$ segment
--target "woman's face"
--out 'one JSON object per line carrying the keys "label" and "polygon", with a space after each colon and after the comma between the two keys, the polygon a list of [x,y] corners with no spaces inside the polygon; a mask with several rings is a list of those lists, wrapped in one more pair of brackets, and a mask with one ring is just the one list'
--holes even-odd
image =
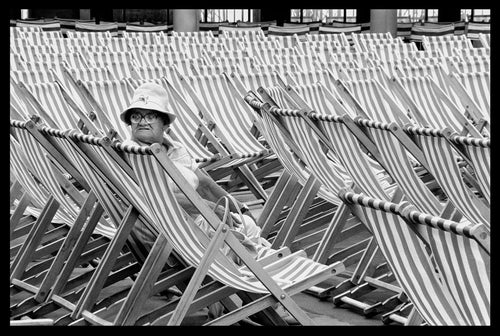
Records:
{"label": "woman's face", "polygon": [[[137,108],[130,112],[132,139],[135,141],[149,145],[155,143],[162,143],[163,135],[164,131],[167,130],[169,125],[164,123],[163,119],[158,112],[152,110]],[[146,115],[150,115],[147,117],[158,116],[155,118],[151,118],[154,120],[146,120]],[[140,120],[137,121],[139,113],[141,116]],[[136,114],[136,118],[131,117],[134,114]]]}

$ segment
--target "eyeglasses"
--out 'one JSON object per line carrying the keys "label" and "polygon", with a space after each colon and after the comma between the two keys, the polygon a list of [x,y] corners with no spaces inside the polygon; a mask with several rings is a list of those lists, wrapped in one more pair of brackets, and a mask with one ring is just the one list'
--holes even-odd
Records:
{"label": "eyeglasses", "polygon": [[140,123],[140,122],[143,118],[146,122],[146,123],[151,124],[155,122],[159,119],[159,115],[156,113],[149,113],[143,116],[142,114],[138,112],[135,112],[130,115],[130,121],[135,124]]}

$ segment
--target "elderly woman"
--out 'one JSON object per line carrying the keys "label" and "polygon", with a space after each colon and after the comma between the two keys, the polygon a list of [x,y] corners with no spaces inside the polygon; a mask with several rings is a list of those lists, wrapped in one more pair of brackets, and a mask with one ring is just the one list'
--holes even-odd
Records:
{"label": "elderly woman", "polygon": [[[195,161],[189,154],[184,146],[179,142],[172,140],[166,133],[169,127],[175,120],[177,116],[169,110],[167,91],[162,87],[154,83],[145,83],[135,90],[130,106],[120,114],[121,120],[131,127],[131,134],[130,139],[125,140],[123,144],[148,145],[159,143],[166,147],[168,156],[190,184],[222,220],[224,210],[222,206],[214,206],[221,197],[230,195],[221,187],[204,171],[200,169]],[[246,205],[237,201],[239,209],[231,202],[230,207],[233,219],[234,228],[242,241],[252,252],[256,253],[263,248],[268,248],[270,244],[264,239],[260,237],[261,230],[256,224],[252,217],[245,215],[240,216],[238,212],[245,213],[248,209]],[[177,200],[182,207],[209,236],[214,232],[199,212],[174,183],[170,180],[170,187],[173,191]],[[151,247],[156,238],[144,227],[141,233],[143,243]]]}

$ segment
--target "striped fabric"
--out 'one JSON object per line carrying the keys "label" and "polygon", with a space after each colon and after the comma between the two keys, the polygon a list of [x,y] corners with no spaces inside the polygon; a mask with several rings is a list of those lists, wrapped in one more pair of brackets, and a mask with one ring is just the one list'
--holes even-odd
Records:
{"label": "striped fabric", "polygon": [[56,53],[60,53],[73,52],[74,50],[74,46],[88,46],[90,45],[88,40],[87,39],[79,38],[67,38],[51,39],[47,38],[46,41],[47,45],[49,45],[53,48]]}
{"label": "striped fabric", "polygon": [[489,33],[479,33],[478,36],[482,47],[485,48],[490,48],[491,40],[491,34]]}
{"label": "striped fabric", "polygon": [[229,24],[229,22],[228,21],[225,21],[221,22],[200,22],[199,25],[199,31],[202,32],[207,33],[211,32],[213,36],[218,36],[219,28],[220,25]]}
{"label": "striped fabric", "polygon": [[451,67],[449,66],[450,72],[454,72],[459,74],[485,72],[490,73],[490,57],[475,57],[469,56],[464,60],[456,60],[452,62]]}
{"label": "striped fabric", "polygon": [[424,183],[415,171],[412,162],[414,159],[412,153],[406,150],[402,142],[398,140],[394,134],[389,131],[394,124],[376,122],[368,120],[359,119],[354,122],[367,131],[374,143],[384,163],[384,167],[408,200],[419,210],[436,216],[440,214],[444,207]]}
{"label": "striped fabric", "polygon": [[[412,223],[421,224],[425,223],[427,234],[434,257],[445,282],[451,293],[461,313],[468,325],[490,325],[490,255],[482,249],[469,232],[477,228],[485,229],[481,224],[475,225],[468,223],[458,223],[427,215],[411,210],[407,214],[403,211],[405,217],[410,218]],[[487,230],[483,233],[488,234],[489,241],[489,234]]]}
{"label": "striped fabric", "polygon": [[[214,159],[214,154],[207,149],[196,137],[196,134],[199,129],[199,127],[205,123],[198,115],[196,105],[192,102],[184,91],[181,83],[175,83],[179,80],[174,76],[165,76],[160,82],[165,88],[169,95],[169,103],[172,110],[178,117],[175,122],[170,126],[172,134],[181,142],[192,157],[199,162],[208,161]],[[231,164],[236,161],[231,160]],[[223,157],[222,153],[218,153]]]}
{"label": "striped fabric", "polygon": [[397,33],[396,31],[397,36],[406,40],[411,36],[411,30],[414,24],[415,23],[409,22],[410,23],[402,22],[398,22],[397,25]]}
{"label": "striped fabric", "polygon": [[130,66],[132,62],[137,61],[131,52],[88,52],[87,54],[90,62],[93,62],[93,65],[99,67],[107,67],[113,74],[116,78],[120,79],[127,78],[131,77],[131,70]]}
{"label": "striped fabric", "polygon": [[[306,147],[297,147],[296,141],[288,141],[280,129],[275,123],[268,113],[263,113],[261,126],[264,137],[271,147],[286,171],[293,175],[297,176],[298,180],[301,185],[305,185],[311,174],[313,174],[312,167],[316,169],[315,175],[322,183],[318,192],[318,196],[333,204],[339,205],[339,200],[334,191],[341,186],[343,182],[337,178],[329,178],[329,174],[336,170],[331,165],[322,150],[305,153]],[[281,88],[275,87],[269,87],[265,90],[273,99],[279,107],[286,108],[292,106],[286,101],[284,92]],[[308,163],[306,166],[304,160],[308,157]],[[314,142],[315,136],[310,139]],[[313,136],[309,129],[308,133]],[[316,142],[315,147],[320,144]],[[308,141],[305,137],[303,140]],[[270,109],[275,110],[275,108]]]}
{"label": "striped fabric", "polygon": [[293,26],[283,27],[284,26],[271,25],[268,29],[268,36],[276,35],[279,36],[292,36],[290,35],[304,36],[310,32],[310,28],[307,26],[301,26],[297,27]]}
{"label": "striped fabric", "polygon": [[452,203],[460,210],[463,215],[473,223],[480,223],[490,227],[489,213],[489,209],[476,198],[463,180],[461,172],[456,160],[456,155],[453,149],[444,136],[440,135],[441,132],[435,130],[410,127],[407,130],[418,139],[419,144],[431,170],[430,172],[435,178]]}
{"label": "striped fabric", "polygon": [[[324,188],[330,193],[337,195],[340,189],[349,185],[355,180],[350,173],[349,169],[345,166],[343,160],[337,151],[331,155],[326,154],[320,144],[319,138],[316,134],[303,118],[297,115],[274,112],[281,117],[283,124],[291,135],[291,138],[299,148],[308,167],[314,176],[318,178]],[[334,204],[338,204],[338,199],[336,199]]]}
{"label": "striped fabric", "polygon": [[70,220],[66,223],[71,226],[78,216],[79,206],[72,200],[68,196],[64,195],[60,185],[55,175],[54,169],[58,169],[49,160],[48,156],[37,140],[29,134],[27,130],[22,129],[18,129],[19,142],[21,151],[25,154],[26,159],[33,168],[36,175],[39,180],[47,189],[51,196],[55,198],[60,205],[59,212]]}
{"label": "striped fabric", "polygon": [[409,123],[409,121],[402,103],[394,99],[377,79],[369,79],[365,80],[358,80],[346,81],[345,83],[349,89],[348,94],[358,101],[365,112],[372,120],[384,122],[391,122],[395,120],[403,124]]}
{"label": "striped fabric", "polygon": [[219,28],[219,37],[223,36],[227,38],[236,38],[243,37],[250,41],[254,41],[258,40],[265,39],[264,32],[260,26],[254,27],[247,27],[229,26],[225,26],[221,25]]}
{"label": "striped fabric", "polygon": [[[119,137],[123,140],[128,138],[130,133],[129,127],[123,123],[119,117],[119,114],[127,108],[132,97],[133,91],[132,87],[124,80],[112,80],[110,81],[82,81],[82,85],[87,88],[98,106],[96,112],[103,111],[104,116],[98,114],[97,118],[101,120],[102,124],[108,126],[103,128],[104,131],[108,131],[111,127],[117,132]],[[110,121],[109,126],[105,121],[106,119]],[[90,105],[94,105],[92,101]]]}
{"label": "striped fabric", "polygon": [[[216,124],[215,132],[223,142],[232,152],[245,154],[256,153],[262,153],[267,151],[250,132],[253,123],[249,113],[245,113],[249,108],[234,96],[227,81],[223,75],[212,75],[210,76],[199,76],[190,78],[190,84],[207,109]],[[240,111],[240,113],[234,113],[234,111]]]}
{"label": "striped fabric", "polygon": [[118,25],[115,21],[114,23],[108,22],[100,22],[99,24],[84,22],[75,22],[75,32],[68,31],[68,37],[86,36],[88,38],[92,38],[89,33],[93,33],[102,34],[109,36],[116,37],[118,36]]}
{"label": "striped fabric", "polygon": [[354,24],[356,25],[338,26],[321,26],[319,29],[319,34],[339,34],[343,35],[346,39],[342,38],[343,42],[344,40],[344,45],[347,46],[351,45],[353,43],[352,38],[352,34],[357,34],[361,33],[362,27],[358,24]]}
{"label": "striped fabric", "polygon": [[454,49],[471,49],[473,48],[472,44],[470,40],[456,41],[444,41],[430,42],[424,43],[424,48],[427,50],[440,50],[444,56],[454,56]]}
{"label": "striped fabric", "polygon": [[46,21],[44,20],[16,20],[16,27],[24,30],[29,29],[32,31],[60,31],[61,29],[61,25],[59,21],[55,20]]}
{"label": "striped fabric", "polygon": [[[171,242],[175,249],[188,264],[195,267],[199,265],[208,244],[208,240],[193,222],[186,219],[173,194],[167,186],[168,177],[161,167],[152,155],[128,154],[147,201],[155,216],[156,222]],[[208,269],[208,274],[213,278],[231,287],[255,293],[268,293],[267,288],[257,279],[253,273],[243,268],[239,268],[227,257],[218,250],[214,261]],[[319,274],[327,268],[323,265],[318,264],[297,254],[290,258],[285,265],[271,265],[264,268],[272,279],[283,289],[288,288],[292,282],[299,282],[306,279],[315,274]]]}
{"label": "striped fabric", "polygon": [[[430,127],[439,128],[449,127],[456,131],[461,132],[463,128],[462,122],[456,116],[456,112],[461,114],[456,105],[451,104],[442,93],[437,92],[431,82],[433,80],[428,76],[424,77],[402,77],[399,79],[404,87],[407,95],[411,98],[418,107],[424,119],[422,120],[416,120],[422,125],[428,124]],[[414,117],[418,117],[416,114]]]}
{"label": "striped fabric", "polygon": [[442,25],[432,24],[418,25],[414,24],[411,29],[410,40],[417,42],[422,42],[424,36],[435,36],[454,35],[454,25],[452,24]]}
{"label": "striped fabric", "polygon": [[[386,202],[350,192],[339,195],[363,221],[370,228],[381,250],[403,290],[412,302],[423,319],[430,325],[463,325],[480,324],[469,319],[463,308],[472,311],[469,307],[462,306],[457,300],[455,288],[444,281],[449,280],[450,271],[446,269],[436,268],[436,266],[446,266],[441,261],[440,255],[437,257],[438,263],[426,253],[426,247],[420,237],[411,226],[406,224],[398,214],[400,206],[393,203]],[[464,274],[463,270],[460,275]]]}
{"label": "striped fabric", "polygon": [[490,71],[486,72],[467,72],[463,73],[453,74],[459,81],[470,95],[470,96],[479,106],[482,113],[482,117],[486,120],[490,121],[490,101],[491,97],[490,84]]}
{"label": "striped fabric", "polygon": [[488,202],[490,202],[490,179],[491,153],[490,148],[491,144],[489,139],[480,139],[469,137],[465,137],[454,134],[449,137],[454,143],[464,147],[472,163],[475,173],[475,175],[480,185],[483,194]]}
{"label": "striped fabric", "polygon": [[144,37],[144,42],[148,41],[152,41],[148,36],[144,36],[137,34],[128,34],[133,32],[136,33],[146,33],[145,35],[149,35],[148,33],[157,33],[161,32],[167,34],[170,28],[171,31],[172,26],[164,25],[156,25],[152,24],[148,25],[145,24],[141,25],[142,24],[127,23],[125,27],[125,31],[123,35],[125,37],[134,35],[138,37]]}
{"label": "striped fabric", "polygon": [[[27,88],[44,109],[47,114],[50,118],[50,120],[45,120],[51,127],[61,129],[76,129],[78,128],[77,124],[79,119],[72,108],[70,108],[63,96],[60,88],[58,84],[50,82],[51,83],[38,83],[30,85],[26,84]],[[44,119],[44,115],[40,116]],[[55,124],[51,124],[53,120]]]}
{"label": "striped fabric", "polygon": [[[31,207],[26,210],[33,212],[34,215],[38,216],[42,210],[50,195],[48,191],[34,179],[33,175],[28,170],[25,156],[23,153],[17,140],[11,135],[10,138],[10,170],[22,187],[25,192],[27,192],[31,199]],[[69,223],[72,221],[63,212],[62,216],[57,212],[55,217],[65,223]]]}
{"label": "striped fabric", "polygon": [[32,85],[38,83],[44,83],[53,82],[55,79],[53,73],[48,71],[39,71],[41,70],[35,71],[29,70],[19,71],[11,70],[10,73],[12,78],[17,82],[21,82]]}
{"label": "striped fabric", "polygon": [[291,63],[292,64],[274,63],[274,64],[270,64],[260,65],[261,64],[254,65],[253,70],[254,68],[257,73],[264,73],[262,72],[269,73],[275,71],[279,73],[283,76],[288,73],[292,73],[303,72],[303,70],[299,65]]}
{"label": "striped fabric", "polygon": [[[480,38],[480,34],[487,34],[489,35],[491,31],[491,27],[489,22],[487,23],[472,22],[468,22],[466,32],[467,39],[468,38],[472,40],[479,40]],[[489,47],[489,43],[488,46],[486,47]]]}

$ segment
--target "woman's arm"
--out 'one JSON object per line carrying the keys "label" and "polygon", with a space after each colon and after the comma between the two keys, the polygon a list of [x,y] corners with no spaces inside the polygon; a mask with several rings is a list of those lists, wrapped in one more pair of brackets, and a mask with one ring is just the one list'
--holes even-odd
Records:
{"label": "woman's arm", "polygon": [[[204,171],[198,168],[195,172],[199,180],[199,185],[197,189],[198,193],[205,199],[214,203],[218,201],[222,197],[230,194],[220,186]],[[236,208],[232,202],[230,202],[230,211],[237,213],[238,211],[243,205],[241,202],[237,201],[237,206],[240,208]]]}

